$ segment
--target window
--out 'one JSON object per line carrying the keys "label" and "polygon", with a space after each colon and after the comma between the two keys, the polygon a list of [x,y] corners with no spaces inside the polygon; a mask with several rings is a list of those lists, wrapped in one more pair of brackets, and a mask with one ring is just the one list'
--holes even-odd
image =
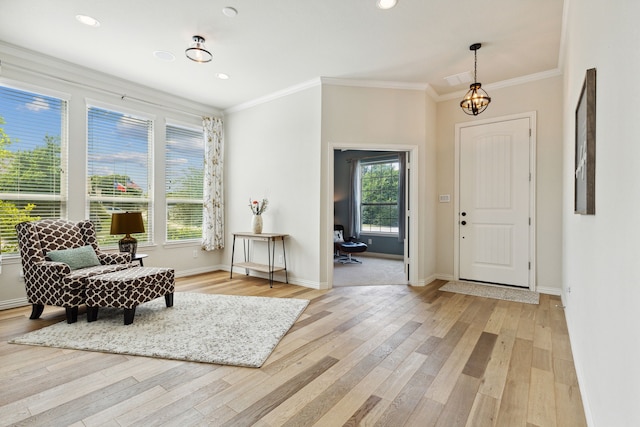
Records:
{"label": "window", "polygon": [[167,206],[167,241],[178,241],[194,239],[200,239],[202,235],[203,205],[204,142],[204,134],[202,129],[197,130],[173,125],[167,125],[166,132],[166,163],[165,178]]}
{"label": "window", "polygon": [[398,212],[399,176],[399,160],[385,160],[373,162],[362,161],[360,167],[360,193],[361,197],[360,210],[360,231],[364,233],[391,233],[397,235],[399,224]]}
{"label": "window", "polygon": [[152,223],[152,198],[149,190],[152,186],[149,169],[150,148],[152,144],[153,120],[92,106],[88,107],[88,148],[88,198],[90,219],[95,223],[99,244],[104,247],[116,247],[117,241],[123,237],[110,235],[111,213],[141,211],[146,233],[135,234],[139,244],[150,242]]}
{"label": "window", "polygon": [[67,129],[67,100],[12,88],[0,85],[0,234],[3,254],[18,253],[17,238],[14,226],[20,222],[45,218],[52,218],[66,217],[66,187],[65,169]]}

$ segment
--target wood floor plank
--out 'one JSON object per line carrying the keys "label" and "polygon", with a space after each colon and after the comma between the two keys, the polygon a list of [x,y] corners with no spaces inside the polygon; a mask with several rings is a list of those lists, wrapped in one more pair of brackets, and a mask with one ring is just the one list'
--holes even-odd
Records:
{"label": "wood floor plank", "polygon": [[371,409],[375,407],[381,400],[381,398],[372,394],[353,414],[343,425],[343,427],[353,427],[360,426],[364,418],[370,413]]}
{"label": "wood floor plank", "polygon": [[513,347],[516,339],[515,335],[505,334],[500,334],[497,338],[494,348],[487,366],[479,392],[500,401],[507,379]]}
{"label": "wood floor plank", "polygon": [[283,425],[289,427],[311,425],[316,422],[336,404],[354,387],[376,367],[413,333],[421,325],[415,322],[407,322],[395,333],[382,343],[359,362],[346,372],[343,373],[335,382],[312,401],[310,402]]}
{"label": "wood floor plank", "polygon": [[532,341],[516,338],[513,348],[509,369],[505,386],[502,396],[496,425],[502,427],[508,427],[522,425],[526,426],[529,400],[529,385],[530,381],[532,352],[533,345]]}
{"label": "wood floor plank", "polygon": [[301,389],[308,383],[312,381],[338,362],[337,359],[326,357],[320,361],[310,369],[307,370],[281,386],[265,397],[223,424],[223,426],[227,426],[250,425],[261,418],[272,410],[289,397]]}
{"label": "wood floor plank", "polygon": [[446,404],[457,383],[450,380],[451,378],[459,378],[465,366],[477,342],[482,334],[482,330],[474,325],[471,325],[465,332],[439,371],[434,380],[427,390],[425,396],[439,402]]}
{"label": "wood floor plank", "polygon": [[319,426],[337,426],[352,423],[356,420],[361,420],[380,399],[380,397],[371,395],[371,390],[375,389],[393,373],[379,365],[374,368],[359,382],[346,393],[334,406],[312,425]]}
{"label": "wood floor plank", "polygon": [[436,427],[450,427],[465,426],[475,399],[480,382],[480,380],[463,374],[458,379],[447,402],[446,402],[436,424]]}
{"label": "wood floor plank", "polygon": [[462,373],[479,379],[483,377],[492,352],[497,339],[497,335],[492,333],[482,332],[468,360],[463,369]]}
{"label": "wood floor plank", "polygon": [[439,402],[423,397],[420,401],[416,408],[410,416],[405,424],[407,426],[434,427],[442,412],[444,405]]}
{"label": "wood floor plank", "polygon": [[583,427],[587,425],[583,407],[583,403],[577,385],[568,385],[559,383],[555,383],[555,413],[557,426],[568,426]]}
{"label": "wood floor plank", "polygon": [[497,417],[499,401],[494,398],[478,392],[465,425],[465,427],[494,427]]}
{"label": "wood floor plank", "polygon": [[555,389],[552,372],[535,368],[531,368],[531,373],[527,421],[535,425],[552,427],[556,426],[556,407]]}
{"label": "wood floor plank", "polygon": [[265,279],[220,271],[176,279],[176,293],[189,292],[309,299],[309,306],[260,369],[8,344],[9,338],[65,320],[64,308],[47,307],[40,320],[29,320],[30,307],[0,311],[0,424],[93,426],[156,425],[177,426],[228,425],[270,427],[289,425],[317,426],[352,425],[432,426],[436,425],[499,426],[586,425],[563,309],[557,296],[542,295],[538,306],[451,293],[438,290],[445,282],[439,279],[426,286],[361,286],[319,290],[277,282],[271,289]]}

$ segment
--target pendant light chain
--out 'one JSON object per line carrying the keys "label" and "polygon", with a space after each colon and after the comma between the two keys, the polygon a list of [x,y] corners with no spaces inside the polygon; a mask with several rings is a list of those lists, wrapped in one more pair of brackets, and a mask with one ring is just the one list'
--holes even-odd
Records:
{"label": "pendant light chain", "polygon": [[478,82],[477,81],[477,50],[478,49],[474,50],[474,83]]}

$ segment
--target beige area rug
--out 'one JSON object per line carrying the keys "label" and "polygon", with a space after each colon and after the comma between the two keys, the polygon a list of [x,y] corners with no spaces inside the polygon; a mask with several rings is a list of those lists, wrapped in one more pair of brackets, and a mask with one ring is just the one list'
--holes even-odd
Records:
{"label": "beige area rug", "polygon": [[361,264],[354,263],[350,264],[343,264],[334,259],[333,286],[377,285],[402,284],[407,284],[404,272],[404,264],[402,260],[382,258],[378,258],[369,256],[354,256],[363,263]]}
{"label": "beige area rug", "polygon": [[463,282],[449,282],[440,288],[441,291],[445,291],[477,296],[504,300],[532,304],[539,304],[539,293],[523,289],[518,289],[502,286],[486,284],[482,284]]}
{"label": "beige area rug", "polygon": [[308,305],[309,300],[262,297],[218,295],[190,293],[174,293],[174,307],[167,308],[163,297],[137,307],[133,324],[125,326],[123,322],[123,309],[99,309],[98,321],[89,323],[83,318],[72,324],[63,322],[35,331],[14,339],[10,343],[74,349],[201,362],[251,367],[260,367]]}

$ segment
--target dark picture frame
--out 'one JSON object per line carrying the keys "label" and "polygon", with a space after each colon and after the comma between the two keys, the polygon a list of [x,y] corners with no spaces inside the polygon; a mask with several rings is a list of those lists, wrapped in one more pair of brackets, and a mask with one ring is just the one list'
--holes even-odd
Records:
{"label": "dark picture frame", "polygon": [[596,154],[596,68],[587,69],[585,78],[576,108],[575,117],[575,143],[574,210],[575,214],[595,215],[595,176]]}

